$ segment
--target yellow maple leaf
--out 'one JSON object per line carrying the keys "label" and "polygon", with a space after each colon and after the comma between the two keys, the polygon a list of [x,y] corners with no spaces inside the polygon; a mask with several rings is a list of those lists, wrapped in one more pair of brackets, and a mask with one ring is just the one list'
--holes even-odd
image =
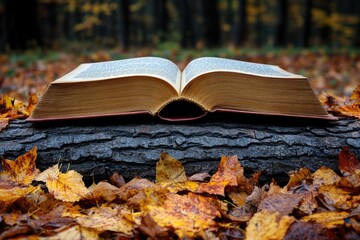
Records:
{"label": "yellow maple leaf", "polygon": [[246,229],[246,238],[244,239],[251,240],[272,240],[283,239],[287,231],[290,226],[295,220],[295,218],[290,216],[280,216],[280,213],[276,212],[269,212],[265,209],[261,211],[256,213],[250,220]]}
{"label": "yellow maple leaf", "polygon": [[78,201],[82,198],[89,194],[89,190],[86,187],[82,179],[82,175],[75,171],[71,170],[65,173],[60,172],[58,164],[57,164],[52,167],[44,171],[37,176],[35,180],[45,182],[48,189],[51,194],[53,194],[56,199],[68,202],[74,202]]}
{"label": "yellow maple leaf", "polygon": [[128,209],[123,206],[116,204],[111,204],[109,205],[105,204],[101,205],[101,206],[88,209],[85,213],[83,210],[82,212],[78,211],[66,212],[62,215],[64,216],[74,218],[78,224],[79,224],[83,227],[97,230],[99,233],[107,231],[121,232],[125,234],[130,235],[135,223],[137,217],[135,213],[134,215],[131,210]]}
{"label": "yellow maple leaf", "polygon": [[341,177],[337,174],[331,169],[327,167],[323,166],[322,165],[319,169],[314,172],[311,176],[313,179],[313,185],[317,187],[318,187],[322,185],[333,185],[337,183],[341,180]]}
{"label": "yellow maple leaf", "polygon": [[14,160],[2,159],[1,161],[3,170],[0,174],[0,181],[13,182],[20,185],[25,186],[29,185],[39,173],[39,171],[36,167],[35,163],[37,155],[37,151],[36,146],[28,152],[18,157]]}
{"label": "yellow maple leaf", "polygon": [[156,167],[156,183],[161,185],[164,186],[180,182],[185,182],[187,179],[185,172],[185,170],[181,162],[177,160],[166,153],[164,151],[162,154],[161,152],[160,160],[157,162]]}
{"label": "yellow maple leaf", "polygon": [[0,213],[2,213],[3,212],[17,200],[21,198],[26,196],[28,194],[35,191],[40,190],[40,186],[36,187],[30,185],[28,186],[13,186],[9,188],[3,186],[3,183],[0,183]]}
{"label": "yellow maple leaf", "polygon": [[358,195],[352,195],[352,191],[346,191],[336,186],[332,185],[324,185],[319,188],[319,193],[323,194],[324,198],[325,201],[330,205],[338,209],[347,210],[351,209],[355,209],[359,205],[360,201],[360,196]]}

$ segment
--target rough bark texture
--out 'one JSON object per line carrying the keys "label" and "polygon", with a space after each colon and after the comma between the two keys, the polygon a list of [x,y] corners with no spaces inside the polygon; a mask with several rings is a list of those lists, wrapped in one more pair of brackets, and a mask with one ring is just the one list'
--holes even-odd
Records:
{"label": "rough bark texture", "polygon": [[70,163],[70,169],[74,169],[83,174],[86,180],[100,180],[107,179],[113,172],[118,172],[128,179],[138,176],[154,179],[155,173],[155,165],[162,151],[166,152],[183,162],[188,176],[201,172],[213,173],[216,169],[222,155],[237,155],[247,174],[263,170],[262,181],[267,181],[274,177],[279,182],[286,180],[287,172],[305,166],[314,171],[322,165],[337,169],[337,157],[343,146],[349,146],[351,151],[360,157],[360,121],[349,119],[341,119],[335,122],[286,119],[287,118],[256,118],[244,116],[236,118],[224,115],[222,119],[233,119],[225,121],[214,118],[194,122],[180,123],[169,123],[147,118],[143,119],[96,119],[84,121],[74,121],[33,124],[20,120],[14,121],[0,133],[0,155],[11,160],[36,146],[38,151],[37,165],[41,170],[60,162],[65,170]]}

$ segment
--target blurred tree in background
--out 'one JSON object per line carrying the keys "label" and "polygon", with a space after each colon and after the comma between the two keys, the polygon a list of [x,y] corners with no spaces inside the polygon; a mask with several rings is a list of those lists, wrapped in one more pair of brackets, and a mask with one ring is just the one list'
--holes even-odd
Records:
{"label": "blurred tree in background", "polygon": [[39,47],[47,49],[62,48],[72,43],[88,44],[94,47],[121,47],[126,50],[131,47],[155,47],[168,42],[177,44],[183,47],[194,48],[229,46],[258,47],[307,47],[326,46],[332,48],[360,47],[360,1],[346,0],[214,0],[65,0],[0,0],[0,47],[1,51],[12,50],[21,50],[31,47]]}

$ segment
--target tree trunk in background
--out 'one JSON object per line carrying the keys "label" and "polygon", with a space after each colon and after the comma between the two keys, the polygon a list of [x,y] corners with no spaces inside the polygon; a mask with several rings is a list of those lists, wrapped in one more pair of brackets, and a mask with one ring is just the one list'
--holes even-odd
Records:
{"label": "tree trunk in background", "polygon": [[154,5],[154,12],[153,16],[154,20],[154,32],[158,37],[158,41],[162,42],[166,40],[167,36],[168,26],[167,27],[168,20],[168,16],[166,7],[167,1],[168,0],[155,0],[153,1]]}
{"label": "tree trunk in background", "polygon": [[278,46],[283,47],[287,45],[287,29],[288,9],[288,0],[280,0],[278,4],[278,25],[275,38],[275,45]]}
{"label": "tree trunk in background", "polygon": [[25,0],[27,1],[19,0],[6,0],[5,3],[6,30],[7,42],[11,49],[23,50],[29,47],[35,47],[38,43],[38,33],[37,29],[38,25],[37,18],[37,0]]}
{"label": "tree trunk in background", "polygon": [[201,3],[203,20],[202,25],[203,30],[203,34],[202,38],[203,38],[206,46],[208,47],[212,47],[220,45],[220,22],[218,8],[218,1],[216,0],[202,0]]}
{"label": "tree trunk in background", "polygon": [[176,5],[179,9],[179,13],[180,31],[180,42],[181,46],[186,48],[189,47],[194,47],[195,45],[195,41],[193,27],[194,22],[193,21],[193,17],[191,11],[189,7],[189,1],[192,1],[190,0],[176,0]]}
{"label": "tree trunk in background", "polygon": [[234,24],[233,37],[233,41],[234,45],[238,46],[243,44],[246,42],[247,38],[247,0],[240,0],[238,1],[237,16],[234,18],[236,19]]}
{"label": "tree trunk in background", "polygon": [[125,50],[129,48],[129,23],[130,25],[129,16],[129,0],[119,0],[119,38],[121,45]]}
{"label": "tree trunk in background", "polygon": [[311,34],[312,30],[312,9],[313,3],[312,5],[312,0],[305,0],[305,7],[304,18],[303,33],[304,31],[303,38],[303,47],[307,48],[310,47]]}

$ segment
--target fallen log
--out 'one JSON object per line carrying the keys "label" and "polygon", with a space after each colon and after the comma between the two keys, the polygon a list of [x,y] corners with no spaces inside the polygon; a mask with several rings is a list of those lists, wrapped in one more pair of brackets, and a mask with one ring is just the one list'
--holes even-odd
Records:
{"label": "fallen log", "polygon": [[343,146],[348,146],[351,151],[360,157],[360,121],[346,118],[335,121],[296,120],[292,118],[262,117],[235,117],[231,115],[223,115],[221,119],[214,117],[192,122],[171,123],[144,117],[137,118],[119,119],[115,118],[93,119],[82,121],[73,121],[42,123],[30,123],[23,120],[17,120],[10,123],[0,134],[0,155],[9,159],[13,159],[36,146],[38,152],[37,165],[39,169],[43,170],[57,163],[61,163],[64,170],[69,167],[83,174],[85,180],[107,180],[112,173],[117,172],[123,175],[126,180],[138,176],[154,180],[155,172],[155,165],[159,158],[160,154],[164,151],[183,162],[188,176],[201,172],[215,173],[221,155],[237,155],[247,174],[262,170],[262,180],[267,181],[273,178],[280,182],[286,180],[288,171],[306,167],[313,171],[323,165],[337,170],[337,156]]}

